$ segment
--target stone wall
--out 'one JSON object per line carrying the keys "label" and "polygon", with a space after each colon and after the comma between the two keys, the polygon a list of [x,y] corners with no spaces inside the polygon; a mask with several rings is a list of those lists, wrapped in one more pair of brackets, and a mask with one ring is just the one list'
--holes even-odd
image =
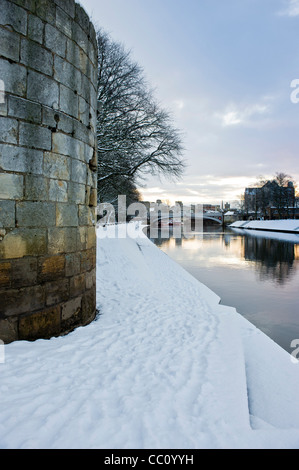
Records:
{"label": "stone wall", "polygon": [[70,331],[76,326],[86,324],[94,319],[96,307],[95,290],[96,241],[95,230],[97,194],[96,183],[97,156],[96,151],[96,125],[97,47],[95,30],[86,13],[74,0],[1,0],[0,17],[0,81],[5,90],[4,99],[0,99],[0,339],[6,343],[17,340],[31,340],[56,336]]}

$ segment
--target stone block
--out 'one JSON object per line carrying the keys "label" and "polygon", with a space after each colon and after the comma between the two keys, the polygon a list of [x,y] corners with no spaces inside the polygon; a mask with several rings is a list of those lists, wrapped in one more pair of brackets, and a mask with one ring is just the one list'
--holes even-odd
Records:
{"label": "stone block", "polygon": [[2,240],[0,244],[0,260],[2,257],[3,260],[21,258],[25,256],[33,256],[44,255],[47,251],[47,233],[45,229],[18,229],[7,233]]}
{"label": "stone block", "polygon": [[96,290],[94,286],[93,288],[85,292],[84,293],[82,297],[82,325],[87,324],[91,322],[95,317],[96,313]]}
{"label": "stone block", "polygon": [[41,122],[41,105],[37,103],[21,98],[10,95],[8,98],[8,116],[22,119],[33,123],[40,124]]}
{"label": "stone block", "polygon": [[79,109],[78,99],[78,95],[71,89],[62,85],[60,85],[60,107],[61,111],[77,119],[78,119]]}
{"label": "stone block", "polygon": [[41,176],[25,175],[25,199],[31,201],[46,201],[49,199],[48,180]]}
{"label": "stone block", "polygon": [[34,15],[30,14],[28,18],[28,36],[30,39],[35,41],[42,45],[43,42],[44,28],[44,24],[41,19]]}
{"label": "stone block", "polygon": [[62,9],[58,6],[57,5],[56,12],[56,28],[58,28],[64,34],[70,38],[72,37],[72,20],[68,14]]}
{"label": "stone block", "polygon": [[61,316],[62,321],[67,320],[77,315],[81,310],[82,297],[80,296],[78,297],[70,300],[62,305]]}
{"label": "stone block", "polygon": [[18,140],[18,121],[14,119],[5,117],[0,117],[0,130],[1,128],[0,137],[0,142],[8,143],[13,144],[17,144]]}
{"label": "stone block", "polygon": [[22,317],[19,321],[19,340],[35,340],[40,338],[49,339],[54,336],[58,336],[61,331],[61,310],[60,306],[54,306],[54,307],[45,309],[36,313]]}
{"label": "stone block", "polygon": [[90,250],[82,251],[80,254],[80,269],[81,273],[93,270],[95,267],[96,261],[95,250],[93,249],[88,249]]}
{"label": "stone block", "polygon": [[54,280],[63,278],[65,275],[65,255],[57,255],[55,256],[40,257],[38,261],[38,281],[41,282]]}
{"label": "stone block", "polygon": [[46,24],[45,29],[45,45],[46,47],[60,56],[64,58],[66,57],[66,49],[67,39],[65,35],[60,32],[57,28],[49,24]]}
{"label": "stone block", "polygon": [[18,322],[16,318],[7,318],[5,319],[0,319],[0,327],[1,335],[0,339],[5,343],[3,344],[8,344],[18,339]]}
{"label": "stone block", "polygon": [[72,253],[66,255],[66,276],[69,277],[76,276],[74,275],[80,274],[80,253]]}
{"label": "stone block", "polygon": [[48,227],[55,226],[56,221],[55,210],[55,204],[47,202],[38,202],[25,201],[21,202],[17,202],[16,207],[16,219],[18,227]]}
{"label": "stone block", "polygon": [[33,286],[20,289],[11,289],[3,291],[0,291],[0,314],[4,315],[7,317],[14,315],[17,315],[29,312],[34,312],[34,311],[44,307],[45,303],[45,289],[41,286]]}
{"label": "stone block", "polygon": [[30,11],[31,12],[35,12],[35,4],[36,0],[11,0],[13,3],[18,5]]}
{"label": "stone block", "polygon": [[[95,227],[88,227],[87,230],[86,247],[88,249],[93,249],[96,243],[96,234]],[[95,260],[94,261],[95,263]]]}
{"label": "stone block", "polygon": [[59,153],[64,155],[68,155],[70,157],[84,161],[85,157],[85,150],[83,142],[80,141],[68,135],[64,134],[60,132],[55,132],[57,133],[53,133],[52,140],[52,148],[54,153]]}
{"label": "stone block", "polygon": [[94,269],[91,271],[86,273],[86,289],[88,290],[94,288],[96,285],[96,269]]}
{"label": "stone block", "polygon": [[85,199],[86,187],[84,184],[69,182],[68,187],[68,199],[69,203],[79,204],[83,204],[85,203]]}
{"label": "stone block", "polygon": [[28,79],[27,98],[31,100],[50,107],[54,109],[58,109],[59,103],[59,86],[57,82],[51,78],[39,73],[29,69],[28,74]]}
{"label": "stone block", "polygon": [[48,233],[48,253],[51,254],[69,253],[77,251],[77,228],[73,227],[58,227],[56,228],[49,228]]}
{"label": "stone block", "polygon": [[85,53],[88,54],[89,44],[88,36],[86,34],[78,24],[74,22],[72,26],[72,39],[76,42],[78,46],[82,48]]}
{"label": "stone block", "polygon": [[38,17],[39,17],[46,22],[51,24],[55,26],[56,20],[56,6],[54,2],[53,1],[45,0],[38,0],[36,3],[36,13]]}
{"label": "stone block", "polygon": [[64,302],[68,300],[70,296],[69,295],[69,279],[62,279],[60,280],[53,281],[45,284],[46,294],[46,305],[49,306]]}
{"label": "stone block", "polygon": [[52,142],[52,133],[49,129],[32,124],[23,122],[20,122],[19,137],[19,144],[22,146],[30,147],[38,149],[47,150],[51,150]]}
{"label": "stone block", "polygon": [[43,172],[43,152],[38,150],[30,149],[23,147],[19,147],[11,145],[0,144],[0,166],[3,170],[7,171],[11,171],[23,173],[42,174]]}
{"label": "stone block", "polygon": [[27,12],[22,8],[6,0],[1,0],[0,17],[0,24],[11,28],[15,31],[24,35],[26,35],[27,29]]}
{"label": "stone block", "polygon": [[55,3],[62,9],[72,18],[74,19],[75,15],[75,4],[74,0],[54,0]]}
{"label": "stone block", "polygon": [[77,22],[87,35],[89,35],[89,31],[90,23],[89,17],[83,8],[80,4],[76,3],[75,8],[75,21]]}
{"label": "stone block", "polygon": [[20,40],[19,35],[6,29],[4,29],[0,28],[0,55],[8,59],[10,59],[14,61],[19,61]]}
{"label": "stone block", "polygon": [[79,97],[79,119],[86,127],[89,125],[90,121],[90,105],[81,97]]}
{"label": "stone block", "polygon": [[5,93],[12,93],[18,96],[25,96],[26,92],[26,83],[27,71],[25,67],[16,63],[12,63],[7,60],[0,58],[0,62],[1,78],[5,85]]}
{"label": "stone block", "polygon": [[0,200],[0,228],[14,228],[15,226],[15,201],[5,200]]}
{"label": "stone block", "polygon": [[79,205],[79,225],[82,226],[93,226],[95,223],[95,218],[94,211],[89,207],[85,205]]}
{"label": "stone block", "polygon": [[66,61],[62,58],[58,56],[55,56],[54,63],[54,78],[60,83],[72,89],[77,93],[80,94],[81,90],[81,75],[80,71],[73,66],[73,65]]}
{"label": "stone block", "polygon": [[56,226],[59,227],[71,227],[69,226],[77,227],[78,225],[78,206],[75,204],[71,204],[57,203],[56,206]]}
{"label": "stone block", "polygon": [[37,71],[45,74],[51,76],[53,75],[53,57],[52,53],[39,44],[33,41],[22,38],[21,43],[21,58],[20,62],[25,65]]}
{"label": "stone block", "polygon": [[16,175],[12,174],[0,173],[0,199],[22,199],[24,191],[23,188],[23,176]]}
{"label": "stone block", "polygon": [[11,266],[11,262],[0,262],[0,288],[4,288],[12,286],[11,285],[11,273],[12,269]]}
{"label": "stone block", "polygon": [[86,53],[72,40],[68,40],[67,45],[67,60],[70,62],[84,74],[88,76],[91,65],[88,57]]}
{"label": "stone block", "polygon": [[52,153],[45,152],[44,157],[44,169],[45,173],[49,178],[53,178],[61,180],[69,180],[71,173],[70,162],[70,158],[65,156]]}
{"label": "stone block", "polygon": [[74,159],[72,159],[71,166],[71,179],[74,183],[75,182],[83,184],[86,184],[87,178],[87,167],[85,163],[81,161]]}
{"label": "stone block", "polygon": [[70,296],[72,297],[76,297],[84,293],[85,291],[85,286],[86,282],[85,273],[79,275],[77,275],[71,278],[70,279]]}
{"label": "stone block", "polygon": [[50,179],[49,182],[49,200],[52,201],[63,202],[67,202],[68,200],[68,190],[66,181]]}
{"label": "stone block", "polygon": [[30,286],[34,286],[37,282],[37,257],[25,257],[18,259],[12,260],[11,265],[12,266],[11,273],[11,287],[15,288]]}

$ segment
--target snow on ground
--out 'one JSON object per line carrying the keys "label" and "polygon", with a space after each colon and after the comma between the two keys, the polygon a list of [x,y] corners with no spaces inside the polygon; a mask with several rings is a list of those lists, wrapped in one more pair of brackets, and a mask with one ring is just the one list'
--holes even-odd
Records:
{"label": "snow on ground", "polygon": [[[190,275],[150,242],[142,232],[129,223],[132,236],[110,237],[115,227],[98,228],[97,275],[97,301],[101,314],[93,323],[64,337],[29,342],[23,341],[5,346],[5,362],[0,365],[0,448],[9,448],[197,449],[202,448],[299,448],[299,409],[297,405],[299,384],[299,363],[287,353],[237,313],[233,308],[220,305],[216,295]],[[126,231],[126,225],[117,229]]]}
{"label": "snow on ground", "polygon": [[271,230],[278,230],[282,232],[287,231],[291,231],[299,234],[299,219],[286,219],[284,220],[263,220],[241,221],[237,221],[231,224],[230,227],[235,228],[248,229]]}

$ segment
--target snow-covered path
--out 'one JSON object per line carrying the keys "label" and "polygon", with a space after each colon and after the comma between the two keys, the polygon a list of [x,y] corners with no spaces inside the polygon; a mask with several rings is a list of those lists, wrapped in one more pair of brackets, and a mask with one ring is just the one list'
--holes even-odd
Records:
{"label": "snow-covered path", "polygon": [[0,448],[95,448],[118,449],[142,448],[146,449],[181,448],[299,448],[299,411],[297,405],[299,382],[299,364],[292,363],[289,355],[229,307],[219,305],[219,298],[175,263],[141,234],[136,238],[98,238],[97,300],[101,313],[97,320],[85,328],[79,328],[68,336],[44,341],[13,343],[5,347],[5,363],[0,365]]}

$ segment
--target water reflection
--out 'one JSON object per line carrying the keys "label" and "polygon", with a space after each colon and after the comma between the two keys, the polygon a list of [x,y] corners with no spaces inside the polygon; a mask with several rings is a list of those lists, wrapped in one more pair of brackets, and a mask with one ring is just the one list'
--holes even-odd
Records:
{"label": "water reflection", "polygon": [[279,284],[284,284],[293,273],[294,269],[295,253],[295,245],[292,243],[279,240],[267,239],[255,237],[252,237],[244,235],[244,258],[255,263],[255,267],[259,274],[260,281],[271,279],[274,280]]}
{"label": "water reflection", "polygon": [[203,231],[190,233],[181,237],[174,237],[171,228],[168,236],[163,229],[158,231],[155,235],[148,233],[149,238],[167,254],[220,297],[222,304],[234,307],[241,314],[287,351],[292,353],[291,344],[292,340],[299,337],[299,309],[298,296],[299,274],[299,236],[276,235],[267,233],[246,233],[228,229],[223,231],[222,227],[214,227],[204,226]]}
{"label": "water reflection", "polygon": [[299,244],[289,241],[272,238],[264,238],[261,236],[252,236],[243,232],[237,235],[228,229],[223,231],[222,227],[204,226],[203,232],[189,232],[187,235],[183,233],[180,237],[174,237],[173,228],[158,228],[154,230],[147,229],[147,235],[151,241],[161,248],[165,248],[170,252],[180,247],[189,252],[193,252],[192,256],[195,261],[203,260],[202,254],[204,249],[204,259],[208,260],[209,266],[213,266],[227,264],[234,264],[237,258],[239,264],[245,262],[252,263],[259,277],[259,281],[273,280],[280,284],[284,284],[290,276],[294,274],[294,263],[295,259],[299,259]]}

